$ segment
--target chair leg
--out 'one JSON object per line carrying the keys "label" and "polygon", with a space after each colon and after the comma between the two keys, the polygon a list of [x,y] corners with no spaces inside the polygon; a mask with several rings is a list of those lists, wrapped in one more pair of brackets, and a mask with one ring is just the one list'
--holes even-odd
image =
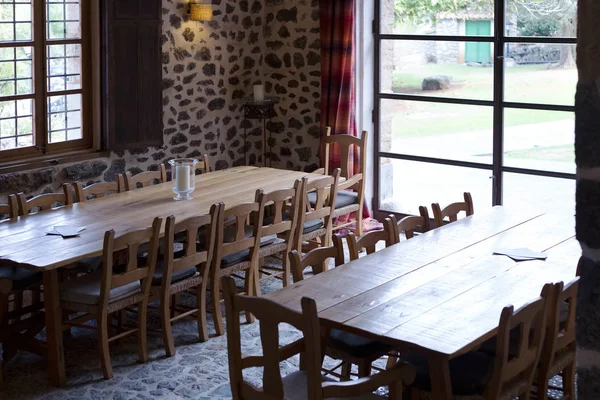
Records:
{"label": "chair leg", "polygon": [[563,393],[564,397],[570,400],[575,400],[575,383],[576,367],[576,363],[574,362],[564,368],[562,376],[563,376]]}
{"label": "chair leg", "polygon": [[549,384],[548,380],[540,376],[543,374],[539,374],[537,381],[535,384],[536,394],[536,398],[539,400],[548,400],[548,396]]}
{"label": "chair leg", "polygon": [[[127,320],[127,311],[124,309],[117,312],[117,319],[118,331],[119,333],[123,332],[126,328],[124,328],[126,324]],[[117,341],[119,345],[124,345],[125,341],[125,337],[123,337],[117,340]]]}
{"label": "chair leg", "polygon": [[290,281],[290,266],[288,254],[284,253],[282,259],[283,279],[283,287],[287,287],[289,285]]}
{"label": "chair leg", "polygon": [[209,337],[207,326],[207,307],[206,302],[207,284],[208,282],[203,281],[197,289],[197,296],[196,300],[198,309],[197,310],[197,316],[198,332],[200,341],[204,342],[208,341]]}
{"label": "chair leg", "polygon": [[371,362],[367,360],[361,360],[361,361],[358,365],[358,377],[360,378],[367,377],[371,375]]}
{"label": "chair leg", "polygon": [[[23,293],[24,292],[20,291],[14,293],[14,309],[15,311],[20,310],[23,308]],[[16,317],[15,322],[15,323],[21,320],[21,317]]]}
{"label": "chair leg", "polygon": [[171,320],[171,316],[169,304],[169,296],[164,296],[166,297],[161,298],[160,305],[160,313],[161,325],[163,337],[163,341],[167,357],[172,357],[175,353],[174,341],[173,337]]}
{"label": "chair leg", "polygon": [[390,369],[394,367],[398,362],[398,355],[395,351],[394,354],[395,355],[388,355],[388,361],[387,359],[386,369]]}
{"label": "chair leg", "polygon": [[[245,282],[245,289],[244,289],[248,296],[254,296],[255,289],[256,283],[254,282],[255,278],[255,274],[253,268],[251,267],[246,271]],[[254,316],[250,313],[246,311],[246,322],[249,324],[256,322]]]}
{"label": "chair leg", "polygon": [[113,376],[113,372],[110,358],[108,337],[109,333],[109,317],[106,312],[102,312],[98,317],[98,341],[101,365],[105,379],[111,379]]}
{"label": "chair leg", "polygon": [[177,314],[177,313],[176,309],[180,299],[180,296],[178,292],[177,294],[173,294],[171,297],[171,318],[174,318]]}
{"label": "chair leg", "polygon": [[217,335],[220,336],[224,334],[224,328],[222,319],[222,315],[220,303],[220,283],[218,275],[215,272],[212,284],[211,293],[211,302],[213,318],[216,332]]}
{"label": "chair leg", "polygon": [[341,380],[344,381],[350,381],[351,375],[351,370],[352,364],[344,361],[342,364],[341,369]]}
{"label": "chair leg", "polygon": [[[144,363],[148,361],[147,331],[148,300],[146,299],[139,305],[138,322],[138,329],[137,333],[138,343],[138,357],[140,362]],[[170,326],[170,320],[169,323]]]}
{"label": "chair leg", "polygon": [[362,205],[356,213],[356,231],[357,237],[359,237],[363,235],[363,229],[362,225],[363,215],[363,208]]}

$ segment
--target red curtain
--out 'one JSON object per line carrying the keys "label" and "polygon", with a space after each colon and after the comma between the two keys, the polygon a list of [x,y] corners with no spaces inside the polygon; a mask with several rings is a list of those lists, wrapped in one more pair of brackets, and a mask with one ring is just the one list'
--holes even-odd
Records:
{"label": "red curtain", "polygon": [[[349,134],[357,137],[355,111],[356,113],[356,75],[355,71],[356,55],[355,30],[356,7],[355,0],[320,0],[321,74],[321,132],[324,136],[327,127],[331,127],[333,135]],[[337,146],[330,146],[330,163],[331,169],[340,167],[341,159],[341,153]],[[348,169],[349,174],[358,172],[359,166],[359,153],[351,150]],[[365,203],[364,218],[370,217],[368,209]],[[324,156],[322,147],[321,149],[321,161]]]}

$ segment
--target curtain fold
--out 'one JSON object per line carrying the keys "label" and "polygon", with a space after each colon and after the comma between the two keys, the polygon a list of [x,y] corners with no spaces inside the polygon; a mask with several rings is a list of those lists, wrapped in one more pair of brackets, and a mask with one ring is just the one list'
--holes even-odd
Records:
{"label": "curtain fold", "polygon": [[[356,43],[355,39],[356,19],[356,0],[320,0],[321,75],[321,135],[324,135],[328,126],[332,129],[332,135],[339,135],[348,134],[357,137],[356,118]],[[336,146],[330,146],[330,165],[332,169],[340,167],[341,159],[341,150]],[[358,152],[351,149],[348,168],[349,175],[357,173],[360,165]],[[368,208],[365,203],[364,218],[370,217]],[[323,165],[323,145],[320,149],[320,158]]]}

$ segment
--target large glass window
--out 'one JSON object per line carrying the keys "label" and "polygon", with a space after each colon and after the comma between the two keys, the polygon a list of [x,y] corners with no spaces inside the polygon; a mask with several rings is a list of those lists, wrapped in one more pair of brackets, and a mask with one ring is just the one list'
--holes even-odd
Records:
{"label": "large glass window", "polygon": [[86,34],[89,28],[89,18],[84,11],[91,8],[77,0],[0,0],[0,161],[18,157],[88,147],[91,142],[91,133],[84,121],[91,121],[90,110],[90,89],[88,82],[91,77],[89,65],[89,38]]}
{"label": "large glass window", "polygon": [[575,177],[574,144],[574,100],[577,78],[576,62],[577,0],[377,0],[375,31],[377,62],[375,70],[376,94],[376,156],[378,168],[377,202],[379,210],[411,214],[421,205],[461,200],[463,191],[471,191],[479,209],[493,205],[540,202],[540,206],[556,206],[560,203],[573,203],[572,190],[564,190]]}

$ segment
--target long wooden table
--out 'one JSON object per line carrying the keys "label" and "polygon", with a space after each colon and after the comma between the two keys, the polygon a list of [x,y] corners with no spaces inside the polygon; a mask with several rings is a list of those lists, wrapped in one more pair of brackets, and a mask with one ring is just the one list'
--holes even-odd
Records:
{"label": "long wooden table", "polygon": [[[480,213],[398,244],[267,295],[271,299],[297,310],[301,310],[300,298],[307,296],[316,299],[320,320],[323,326],[342,329],[395,346],[401,350],[418,352],[428,356],[433,386],[433,399],[452,399],[448,360],[477,348],[480,344],[496,334],[502,308],[511,304],[518,308],[539,295],[545,283],[563,281],[567,283],[575,277],[577,264],[581,251],[574,237],[574,218],[571,212],[546,214],[495,207],[488,212]],[[548,252],[548,260],[517,263],[505,256],[491,255],[496,248],[522,248]]]}
{"label": "long wooden table", "polygon": [[[66,383],[59,297],[58,268],[72,266],[75,262],[102,254],[103,236],[107,230],[114,229],[117,235],[133,230],[150,226],[155,217],[173,215],[179,220],[206,213],[214,203],[223,202],[227,208],[246,202],[254,202],[256,189],[270,191],[293,187],[295,179],[307,176],[310,180],[317,179],[323,175],[267,168],[238,167],[230,169],[196,176],[196,188],[191,201],[174,201],[171,182],[140,189],[74,205],[0,224],[0,260],[12,262],[26,268],[44,273],[44,297],[47,335],[49,380],[56,386],[62,386]],[[86,228],[79,237],[67,239],[46,234],[54,225],[72,224]],[[161,234],[165,234],[163,225]]]}

